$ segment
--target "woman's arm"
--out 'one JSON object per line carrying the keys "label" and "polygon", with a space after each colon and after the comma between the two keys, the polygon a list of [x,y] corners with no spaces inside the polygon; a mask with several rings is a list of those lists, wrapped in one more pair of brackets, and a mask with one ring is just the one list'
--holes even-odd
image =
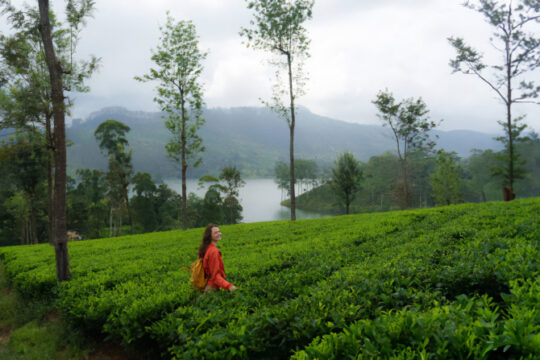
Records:
{"label": "woman's arm", "polygon": [[214,252],[209,255],[209,259],[210,277],[215,285],[222,288],[229,290],[234,286],[223,278],[220,273],[220,256],[218,252]]}

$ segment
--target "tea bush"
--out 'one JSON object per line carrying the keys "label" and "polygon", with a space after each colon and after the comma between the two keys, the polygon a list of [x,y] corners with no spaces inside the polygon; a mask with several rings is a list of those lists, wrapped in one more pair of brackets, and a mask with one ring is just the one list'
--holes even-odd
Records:
{"label": "tea bush", "polygon": [[200,294],[192,290],[185,267],[195,259],[203,230],[174,231],[69,243],[72,278],[69,282],[56,283],[53,248],[47,245],[0,248],[0,257],[7,279],[27,298],[46,297],[53,299],[65,318],[88,333],[102,335],[124,344],[143,345],[164,358],[189,359],[285,358],[291,356],[295,359],[370,358],[536,358],[540,352],[539,264],[540,258],[540,199],[526,199],[507,203],[498,202],[396,212],[356,215],[291,222],[286,221],[222,226],[223,240],[219,245],[225,261],[228,279],[240,289],[233,293]]}

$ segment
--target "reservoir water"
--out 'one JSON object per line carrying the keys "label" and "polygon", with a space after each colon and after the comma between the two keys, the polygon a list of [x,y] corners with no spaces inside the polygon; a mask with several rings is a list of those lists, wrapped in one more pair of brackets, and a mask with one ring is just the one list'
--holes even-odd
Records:
{"label": "reservoir water", "polygon": [[[279,220],[290,219],[290,209],[279,204],[284,199],[281,188],[279,189],[273,179],[247,179],[244,187],[240,188],[240,202],[243,208],[242,214],[243,218],[242,222],[248,223],[255,222]],[[189,179],[186,184],[188,193],[192,192],[203,198],[207,188],[199,188],[197,179]],[[296,215],[297,219],[306,219],[322,217],[327,215],[323,214],[303,211],[296,209]],[[172,189],[181,194],[181,179],[165,179],[164,183]]]}

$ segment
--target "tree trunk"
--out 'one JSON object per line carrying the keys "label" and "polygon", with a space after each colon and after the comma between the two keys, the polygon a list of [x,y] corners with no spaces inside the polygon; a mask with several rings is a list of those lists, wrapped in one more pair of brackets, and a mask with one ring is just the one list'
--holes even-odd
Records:
{"label": "tree trunk", "polygon": [[134,224],[131,212],[130,204],[129,199],[126,191],[126,195],[125,198],[128,215],[128,217],[130,224],[130,229],[132,236],[134,233]]}
{"label": "tree trunk", "polygon": [[21,245],[25,245],[27,240],[26,236],[27,232],[27,223],[29,222],[25,218],[23,222],[21,222],[20,233],[20,241]]}
{"label": "tree trunk", "polygon": [[37,216],[36,215],[36,211],[35,196],[32,194],[30,197],[30,205],[29,226],[29,244],[38,244],[36,220]]}
{"label": "tree trunk", "polygon": [[121,235],[122,227],[122,213],[120,208],[119,208],[117,213],[118,217],[118,225],[116,231],[117,231],[116,236],[120,236]]}
{"label": "tree trunk", "polygon": [[30,243],[30,233],[29,229],[30,229],[29,219],[26,219],[25,226],[25,245],[29,245]]}
{"label": "tree trunk", "polygon": [[113,208],[112,205],[110,209],[109,222],[110,227],[109,230],[109,237],[112,237],[113,235]]}
{"label": "tree trunk", "polygon": [[[294,171],[294,127],[291,126],[290,129],[290,190],[291,212],[291,220],[294,221],[296,220],[296,204],[295,200]],[[294,109],[290,111],[294,113]]]}
{"label": "tree trunk", "polygon": [[292,74],[291,59],[290,54],[287,54],[289,77],[290,103],[291,119],[291,123],[289,124],[290,132],[290,184],[291,192],[290,196],[291,204],[291,220],[294,221],[296,220],[296,213],[295,190],[294,183],[295,185],[294,162],[294,135],[295,121],[294,100],[292,80]]}
{"label": "tree trunk", "polygon": [[181,141],[182,147],[181,151],[182,173],[182,214],[183,212],[182,221],[182,226],[183,230],[187,230],[187,200],[186,177],[187,168],[186,153],[186,127],[185,108],[184,95],[182,90],[181,93],[181,110],[182,122]]}
{"label": "tree trunk", "polygon": [[51,119],[51,115],[47,113],[46,118],[46,130],[47,152],[47,196],[48,218],[49,244],[54,246],[54,218],[53,185],[53,179],[52,175],[53,161],[54,147],[50,121]]}
{"label": "tree trunk", "polygon": [[507,128],[509,140],[508,144],[509,160],[509,188],[513,193],[514,171],[514,148],[513,144],[512,121],[511,115],[512,97],[512,86],[511,88],[512,80],[512,55],[510,47],[510,41],[512,34],[512,27],[510,21],[512,13],[511,6],[509,6],[508,20],[510,32],[506,41],[506,52],[507,62],[506,66],[507,74],[507,100],[506,104],[507,108]]}
{"label": "tree trunk", "polygon": [[233,207],[231,206],[229,206],[229,224],[234,224],[235,222],[233,218]]}
{"label": "tree trunk", "polygon": [[406,159],[402,159],[400,162],[400,172],[398,176],[397,186],[397,190],[396,195],[398,204],[401,210],[405,210],[409,204],[409,196],[408,175],[408,171],[407,166]]}
{"label": "tree trunk", "polygon": [[[128,214],[128,217],[130,224],[131,233],[133,236],[134,232],[134,224],[131,212],[129,199],[128,192],[128,186],[130,185],[126,185],[124,188],[124,201],[125,201]],[[127,184],[127,181],[124,183]]]}
{"label": "tree trunk", "polygon": [[404,162],[404,173],[403,177],[404,191],[404,208],[408,208],[409,206],[410,192],[408,180],[408,165],[406,159]]}
{"label": "tree trunk", "polygon": [[[509,188],[513,190],[514,174],[514,155],[513,136],[512,131],[511,108],[511,103],[507,103],[507,130],[509,142],[508,141],[509,162],[508,166],[509,172],[508,184]],[[508,93],[510,97],[511,89],[509,84]]]}
{"label": "tree trunk", "polygon": [[62,68],[56,57],[52,40],[49,16],[49,0],[38,0],[40,15],[40,23],[39,27],[43,42],[46,61],[50,76],[52,96],[54,125],[54,142],[55,146],[54,153],[55,172],[54,185],[54,237],[57,271],[57,280],[62,281],[69,280],[70,276],[69,269],[69,260],[67,244],[66,219],[66,155],[65,132],[65,110],[62,79]]}

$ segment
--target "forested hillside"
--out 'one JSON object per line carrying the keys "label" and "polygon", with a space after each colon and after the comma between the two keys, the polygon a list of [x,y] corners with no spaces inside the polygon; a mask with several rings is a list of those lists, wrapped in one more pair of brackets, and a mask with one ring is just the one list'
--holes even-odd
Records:
{"label": "forested hillside", "polygon": [[[189,170],[190,177],[196,178],[208,173],[214,173],[226,165],[236,165],[246,177],[273,177],[275,163],[288,159],[288,130],[285,122],[267,109],[243,107],[227,109],[205,109],[204,116],[206,123],[201,127],[200,132],[206,150],[203,154],[203,162],[199,168]],[[75,120],[67,133],[68,139],[74,143],[68,149],[68,162],[71,174],[78,168],[95,168],[104,171],[107,167],[107,159],[99,151],[93,132],[101,122],[110,119],[122,122],[132,128],[127,137],[133,151],[133,162],[135,171],[147,172],[158,178],[176,177],[179,173],[177,167],[166,156],[165,145],[169,140],[170,135],[164,125],[163,114],[132,111],[122,108],[115,107],[103,109],[92,114],[84,121]],[[366,161],[373,155],[379,155],[394,148],[394,141],[388,129],[381,126],[354,124],[316,115],[304,108],[300,108],[298,118],[296,141],[296,157],[316,160],[320,166],[332,165],[336,155],[346,150],[352,152],[359,160]],[[434,131],[433,135],[439,135],[438,144],[447,151],[455,151],[461,156],[468,156],[472,148],[485,149],[499,149],[500,145],[493,140],[493,135],[466,130],[458,131]]]}

